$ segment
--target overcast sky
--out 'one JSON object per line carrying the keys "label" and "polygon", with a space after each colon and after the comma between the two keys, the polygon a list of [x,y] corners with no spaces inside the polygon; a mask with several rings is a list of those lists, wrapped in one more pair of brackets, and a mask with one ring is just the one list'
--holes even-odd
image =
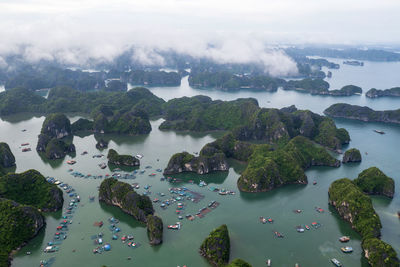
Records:
{"label": "overcast sky", "polygon": [[[113,0],[107,1],[93,0],[0,0],[0,55],[18,51],[20,44],[26,45],[24,52],[30,60],[58,57],[68,62],[76,62],[83,61],[90,57],[106,59],[111,59],[120,53],[124,48],[134,45],[141,48],[143,53],[136,55],[146,61],[156,61],[163,60],[151,54],[154,48],[163,49],[169,48],[199,56],[208,56],[220,60],[233,61],[259,60],[259,53],[263,53],[265,44],[271,45],[282,44],[355,44],[359,45],[382,44],[400,44],[400,0],[210,0]],[[261,54],[262,60],[279,61],[283,60],[282,65],[290,63],[277,51]],[[216,48],[210,49],[207,43],[214,43]]]}

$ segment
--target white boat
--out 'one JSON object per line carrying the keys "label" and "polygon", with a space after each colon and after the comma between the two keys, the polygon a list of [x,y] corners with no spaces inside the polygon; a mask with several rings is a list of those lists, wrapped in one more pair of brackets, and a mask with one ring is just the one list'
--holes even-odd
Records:
{"label": "white boat", "polygon": [[142,159],[143,157],[143,155],[139,154],[138,153],[135,157],[138,159]]}
{"label": "white boat", "polygon": [[342,267],[343,266],[336,258],[332,258],[331,261],[334,265],[338,267]]}
{"label": "white boat", "polygon": [[341,248],[342,252],[346,253],[350,253],[354,251],[353,250],[352,247],[348,246],[344,247]]}

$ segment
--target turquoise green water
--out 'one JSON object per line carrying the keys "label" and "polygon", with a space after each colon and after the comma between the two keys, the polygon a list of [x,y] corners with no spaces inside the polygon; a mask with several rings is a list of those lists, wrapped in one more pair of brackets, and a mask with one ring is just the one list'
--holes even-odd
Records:
{"label": "turquoise green water", "polygon": [[[20,116],[0,121],[0,138],[9,144],[17,160],[17,173],[34,167],[45,175],[53,176],[74,187],[80,195],[82,200],[73,217],[73,224],[69,226],[68,237],[60,246],[60,252],[48,255],[42,252],[46,242],[51,240],[60,221],[61,213],[46,215],[47,227],[15,256],[12,266],[38,266],[40,259],[56,258],[52,266],[132,266],[209,266],[198,254],[199,245],[212,229],[224,223],[228,224],[231,240],[231,260],[239,256],[255,266],[265,266],[266,259],[271,258],[273,266],[293,266],[298,263],[302,266],[330,266],[330,258],[336,257],[346,266],[361,266],[366,264],[361,254],[360,237],[329,208],[327,191],[332,181],[344,177],[354,178],[362,170],[371,166],[377,166],[398,183],[400,170],[398,162],[400,133],[399,126],[343,120],[336,120],[337,125],[349,130],[352,140],[350,146],[360,148],[364,162],[335,168],[322,167],[310,169],[307,173],[310,181],[316,180],[318,185],[286,186],[267,193],[253,194],[239,193],[235,184],[244,165],[237,162],[232,162],[230,171],[202,176],[187,174],[176,176],[184,181],[177,184],[171,184],[160,180],[161,174],[154,169],[164,168],[172,154],[184,150],[197,153],[204,144],[217,138],[223,133],[201,134],[191,134],[159,131],[158,126],[163,120],[152,121],[152,132],[148,135],[135,137],[106,135],[107,139],[111,140],[109,147],[126,154],[144,154],[141,166],[152,165],[142,176],[138,174],[136,179],[126,181],[139,183],[141,187],[138,191],[143,194],[145,185],[151,185],[151,198],[159,197],[158,192],[165,193],[169,198],[168,187],[184,186],[205,196],[198,204],[186,201],[183,214],[194,213],[214,199],[221,205],[201,219],[197,218],[192,222],[184,219],[182,229],[178,231],[164,229],[164,244],[154,248],[149,245],[145,227],[123,213],[117,208],[100,205],[97,200],[89,202],[89,195],[96,195],[100,180],[75,178],[68,173],[70,166],[65,163],[70,157],[57,161],[48,161],[40,157],[34,150],[44,117],[24,118]],[[391,109],[399,107],[399,100],[388,99],[368,100],[364,96],[347,98],[318,97],[292,92],[263,93],[245,92],[231,94],[208,90],[197,90],[186,87],[184,83],[180,88],[152,88],[153,92],[166,99],[183,95],[206,94],[214,98],[227,99],[252,96],[257,98],[262,106],[280,107],[292,104],[317,112],[342,99],[352,103],[363,101],[371,107]],[[400,252],[399,221],[395,214],[400,206],[399,193],[391,200],[375,197],[372,202],[382,221],[382,238]],[[76,164],[71,168],[82,173],[96,175],[111,173],[109,169],[101,170],[97,165],[105,160],[91,157],[99,152],[95,147],[96,142],[93,135],[82,137],[74,136],[74,143],[77,149]],[[119,240],[113,242],[106,219],[112,216],[119,218],[122,234],[132,234],[141,245],[135,249],[127,247]],[[104,232],[104,240],[112,245],[112,250],[101,255],[93,255],[92,250],[95,246],[91,237],[100,232]],[[174,204],[165,210],[154,204],[157,214],[162,217],[165,227],[178,221]],[[197,185],[201,178],[212,186],[236,191],[236,195],[222,196]],[[352,239],[349,244],[354,248],[354,252],[348,255],[341,253],[338,238],[343,235],[350,235]],[[296,225],[310,224],[315,221],[322,224],[321,228],[308,230],[302,234],[296,232]],[[34,151],[22,153],[19,145],[28,141]],[[275,220],[274,224],[260,224],[259,216],[271,217]],[[279,231],[286,236],[282,239],[274,238],[273,231]],[[102,220],[106,223],[102,228],[94,227],[93,222]],[[327,211],[321,214],[314,210],[315,205],[321,207]],[[381,129],[388,134],[380,135],[372,132],[376,128]],[[302,209],[303,213],[295,214],[293,209]],[[147,175],[151,172],[158,173],[154,178]],[[86,150],[90,153],[83,156],[79,154]],[[192,179],[196,184],[188,183]],[[25,255],[28,250],[32,255]],[[69,198],[65,196],[67,205]]]}

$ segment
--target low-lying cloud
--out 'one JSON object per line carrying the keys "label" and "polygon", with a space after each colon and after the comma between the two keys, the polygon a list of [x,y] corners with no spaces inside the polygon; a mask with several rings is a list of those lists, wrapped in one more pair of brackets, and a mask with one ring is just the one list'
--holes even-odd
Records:
{"label": "low-lying cloud", "polygon": [[[3,0],[0,4],[0,37],[0,56],[4,58],[10,54],[21,54],[28,62],[36,62],[42,60],[55,60],[68,65],[81,65],[90,62],[110,62],[125,51],[134,48],[135,52],[132,59],[146,65],[161,65],[166,62],[159,51],[174,51],[198,58],[203,57],[225,63],[255,63],[264,66],[265,71],[275,75],[293,74],[297,71],[295,63],[282,51],[271,45],[281,43],[362,43],[387,42],[400,43],[397,25],[400,19],[396,12],[400,7],[400,2],[396,0],[379,1],[375,0],[356,0],[350,4],[347,0],[327,0],[322,2],[317,0],[281,0],[250,0],[246,2],[234,0],[213,1],[209,0],[149,0],[145,1],[125,0],[106,1],[96,0],[18,0]],[[0,58],[0,66],[4,66],[4,62]]]}

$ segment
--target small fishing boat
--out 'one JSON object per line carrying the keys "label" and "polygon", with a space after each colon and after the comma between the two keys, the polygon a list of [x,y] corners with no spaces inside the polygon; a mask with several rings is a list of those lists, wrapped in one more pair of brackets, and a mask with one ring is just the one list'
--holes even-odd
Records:
{"label": "small fishing boat", "polygon": [[313,185],[316,185],[317,183],[318,182],[314,180],[313,183]]}
{"label": "small fishing boat", "polygon": [[324,213],[325,211],[325,210],[319,207],[315,207],[315,210],[320,213]]}
{"label": "small fishing boat", "polygon": [[269,223],[273,223],[274,221],[272,218],[268,218],[267,221]]}
{"label": "small fishing boat", "polygon": [[27,152],[31,151],[31,148],[24,148],[23,147],[22,152]]}
{"label": "small fishing boat", "polygon": [[105,169],[107,166],[107,164],[106,163],[102,163],[98,165],[101,169]]}
{"label": "small fishing boat", "polygon": [[310,227],[307,225],[305,225],[305,228],[308,230],[310,230]]}
{"label": "small fishing boat", "polygon": [[138,159],[142,159],[143,157],[143,155],[139,154],[138,153],[135,157]]}
{"label": "small fishing boat", "polygon": [[266,224],[267,223],[267,219],[261,216],[259,219],[261,223]]}
{"label": "small fishing boat", "polygon": [[339,241],[343,243],[347,242],[351,239],[350,238],[349,236],[343,236],[339,238]]}
{"label": "small fishing boat", "polygon": [[380,134],[385,134],[385,132],[381,130],[374,129],[373,131]]}
{"label": "small fishing boat", "polygon": [[305,229],[300,226],[299,226],[296,228],[297,232],[302,233],[304,233]]}
{"label": "small fishing boat", "polygon": [[87,151],[83,151],[81,154],[81,155],[85,155],[89,153]]}
{"label": "small fishing boat", "polygon": [[76,163],[76,161],[74,160],[69,160],[65,162],[68,163],[66,164],[72,165]]}
{"label": "small fishing boat", "polygon": [[271,266],[271,259],[267,259],[266,264],[268,265],[266,266]]}
{"label": "small fishing boat", "polygon": [[353,252],[353,251],[352,247],[348,246],[344,247],[343,248],[342,246],[341,251],[345,253],[349,253]]}
{"label": "small fishing boat", "polygon": [[283,234],[280,233],[276,231],[274,231],[275,236],[279,238],[283,238],[284,237]]}
{"label": "small fishing boat", "polygon": [[28,146],[30,144],[28,143],[22,143],[21,146]]}
{"label": "small fishing boat", "polygon": [[337,258],[332,258],[331,261],[335,266],[339,267],[343,266],[342,265],[339,260],[335,259]]}

